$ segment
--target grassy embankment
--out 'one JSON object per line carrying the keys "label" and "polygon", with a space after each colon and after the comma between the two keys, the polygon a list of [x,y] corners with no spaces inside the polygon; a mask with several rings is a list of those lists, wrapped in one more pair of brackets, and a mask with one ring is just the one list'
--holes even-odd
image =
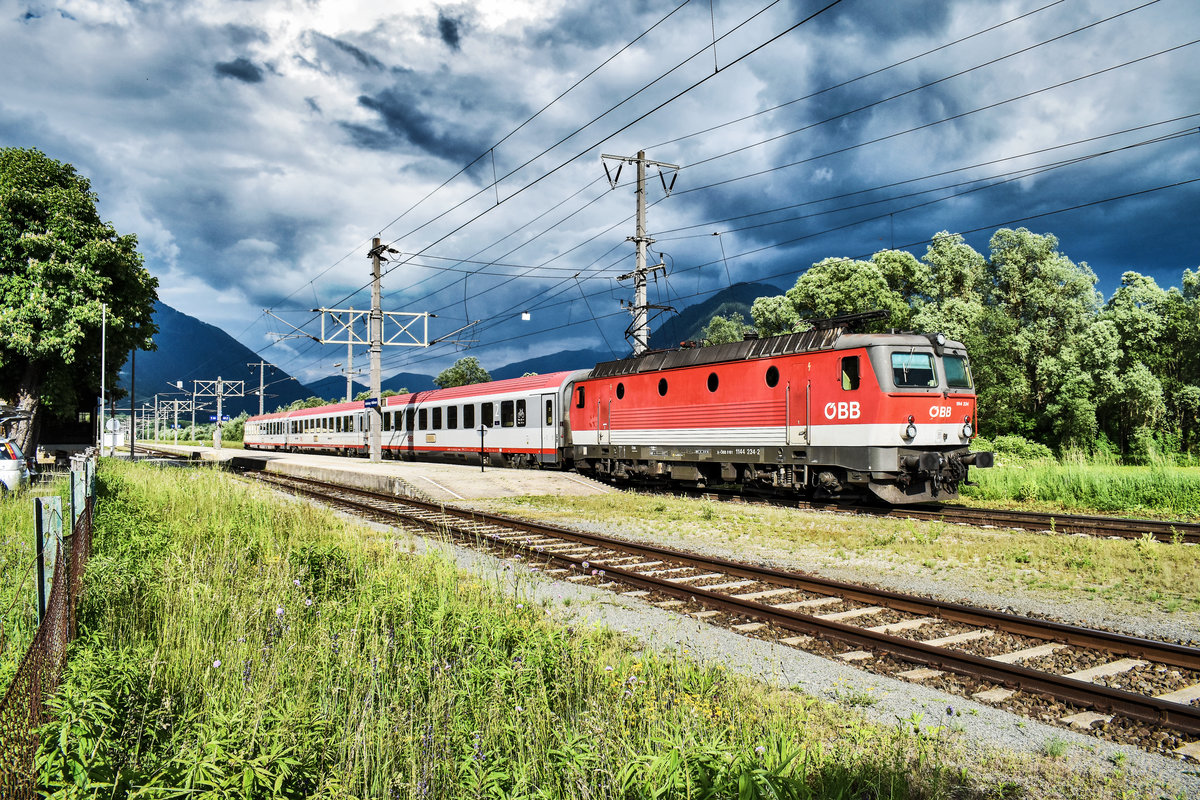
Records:
{"label": "grassy embankment", "polygon": [[1069,455],[1063,458],[1022,458],[1001,452],[993,469],[971,469],[970,480],[977,485],[963,487],[962,496],[967,503],[1082,514],[1093,513],[1190,521],[1200,519],[1200,467],[1183,467],[1165,463],[1148,466],[1127,466]]}
{"label": "grassy embankment", "polygon": [[625,535],[671,544],[685,549],[720,550],[732,557],[754,561],[787,562],[806,570],[856,570],[864,581],[876,574],[894,573],[952,577],[959,583],[971,582],[994,593],[1030,590],[1068,599],[1097,598],[1112,604],[1126,603],[1144,610],[1200,611],[1200,547],[1143,540],[1113,540],[1013,531],[980,530],[945,523],[813,513],[753,504],[731,504],[622,493],[590,497],[531,497],[489,501],[480,505],[492,510],[565,524],[596,524],[623,531]]}
{"label": "grassy embankment", "polygon": [[50,486],[38,487],[36,491],[6,492],[0,495],[0,694],[7,687],[36,631],[38,622],[37,607],[34,497],[57,494],[62,498],[64,515],[69,514],[69,484],[63,479]]}
{"label": "grassy embankment", "polygon": [[[952,730],[868,724],[852,710],[828,706],[792,692],[768,690],[719,669],[705,669],[675,656],[636,651],[626,639],[600,629],[572,630],[523,597],[523,582],[543,579],[528,572],[518,576],[515,597],[502,570],[491,579],[465,576],[441,556],[412,556],[404,543],[302,503],[281,502],[216,472],[164,470],[109,462],[102,469],[95,555],[89,568],[87,597],[66,683],[54,703],[56,720],[45,728],[39,769],[53,797],[330,797],[647,797],[1002,797],[1039,773],[1059,776],[1037,790],[1045,796],[1074,796],[1076,776],[1066,777],[1060,760],[995,761],[986,778],[946,764],[955,747]],[[1095,780],[1093,796],[1116,796],[1124,781],[1111,775]]]}

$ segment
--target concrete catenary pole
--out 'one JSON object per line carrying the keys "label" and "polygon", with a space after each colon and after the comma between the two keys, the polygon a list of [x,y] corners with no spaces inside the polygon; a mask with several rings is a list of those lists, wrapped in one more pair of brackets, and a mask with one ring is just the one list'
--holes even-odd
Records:
{"label": "concrete catenary pole", "polygon": [[381,306],[381,242],[379,237],[374,237],[371,251],[372,263],[372,281],[371,308],[369,320],[370,356],[370,395],[377,403],[376,408],[369,410],[367,414],[370,424],[369,445],[371,462],[376,463],[381,462],[382,436],[381,363],[383,318]]}

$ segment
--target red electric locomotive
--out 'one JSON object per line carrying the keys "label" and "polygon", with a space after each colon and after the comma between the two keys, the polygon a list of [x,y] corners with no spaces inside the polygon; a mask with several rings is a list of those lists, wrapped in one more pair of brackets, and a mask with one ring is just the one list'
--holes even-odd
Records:
{"label": "red electric locomotive", "polygon": [[992,453],[969,453],[968,445],[977,428],[976,399],[964,346],[941,335],[845,333],[845,319],[834,319],[802,333],[694,349],[658,352],[597,365],[588,379],[576,382],[569,415],[576,470],[601,478],[682,482],[695,486],[732,483],[754,488],[811,493],[822,498],[864,490],[893,505],[954,497],[970,466],[991,467]]}

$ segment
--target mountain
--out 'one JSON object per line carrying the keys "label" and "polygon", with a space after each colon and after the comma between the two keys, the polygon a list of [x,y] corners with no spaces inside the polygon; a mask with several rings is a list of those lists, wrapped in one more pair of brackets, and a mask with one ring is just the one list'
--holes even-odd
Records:
{"label": "mountain", "polygon": [[614,360],[612,353],[608,348],[601,350],[583,350],[565,351],[515,362],[490,371],[494,380],[520,377],[528,373],[545,374],[556,372],[591,368],[598,362]]}
{"label": "mountain", "polygon": [[[263,358],[220,329],[181,312],[161,302],[156,302],[153,318],[160,331],[153,337],[158,350],[137,353],[134,373],[137,404],[152,403],[157,392],[162,402],[186,397],[176,386],[176,381],[182,381],[189,400],[194,381],[213,381],[219,378],[229,381],[244,381],[245,397],[225,397],[222,412],[233,417],[245,410],[256,414],[258,410],[259,369],[250,365],[257,365]],[[267,367],[263,377],[266,384],[264,408],[269,411],[281,405],[316,394],[280,368]],[[130,380],[130,365],[127,361],[119,376],[119,386],[128,392]],[[197,398],[198,402],[210,403],[215,408],[215,398]],[[197,421],[208,421],[206,413],[197,416]]]}
{"label": "mountain", "polygon": [[780,295],[784,291],[770,284],[756,283],[739,283],[717,293],[705,301],[688,307],[674,317],[667,320],[651,333],[650,344],[652,348],[668,349],[678,347],[681,342],[699,340],[712,317],[716,315],[727,316],[733,313],[740,313],[747,324],[751,322],[750,307],[758,297]]}

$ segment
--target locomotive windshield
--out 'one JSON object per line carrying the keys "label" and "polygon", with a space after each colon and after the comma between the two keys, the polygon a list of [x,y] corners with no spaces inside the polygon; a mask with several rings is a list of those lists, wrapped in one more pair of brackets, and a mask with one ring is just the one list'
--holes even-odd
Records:
{"label": "locomotive windshield", "polygon": [[961,356],[947,355],[943,358],[948,387],[972,389],[972,382],[967,363],[965,358]]}
{"label": "locomotive windshield", "polygon": [[937,378],[931,353],[911,351],[907,352],[892,352],[891,359],[894,385],[898,387],[920,387],[925,388],[937,386]]}

